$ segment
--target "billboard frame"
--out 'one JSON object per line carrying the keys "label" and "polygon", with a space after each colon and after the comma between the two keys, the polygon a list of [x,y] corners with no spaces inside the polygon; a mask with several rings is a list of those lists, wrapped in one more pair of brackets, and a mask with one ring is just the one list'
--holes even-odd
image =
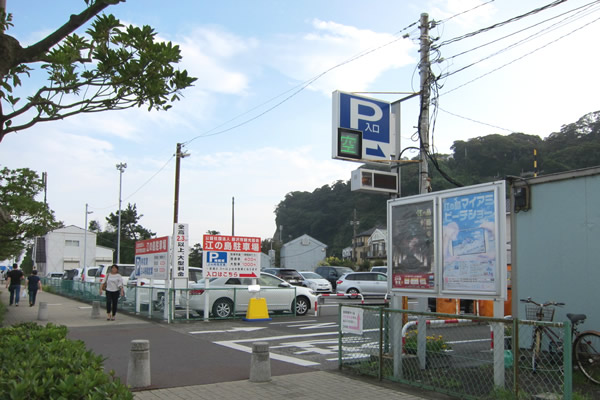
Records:
{"label": "billboard frame", "polygon": [[[387,205],[388,233],[388,265],[391,270],[388,281],[388,288],[394,295],[408,295],[416,297],[437,297],[488,300],[507,300],[506,209],[506,192],[505,181],[497,181],[489,183],[390,200]],[[399,236],[393,227],[399,223],[393,220],[395,207],[404,207],[431,202],[432,206],[431,218],[433,237],[433,261],[430,266],[434,284],[429,287],[399,287],[400,279],[405,276],[398,262]],[[448,253],[448,245],[456,245],[452,254]],[[479,223],[478,227],[472,227],[467,224]],[[465,277],[465,271],[471,273],[470,277]],[[444,214],[444,203],[447,207]],[[420,278],[418,273],[415,278]]]}

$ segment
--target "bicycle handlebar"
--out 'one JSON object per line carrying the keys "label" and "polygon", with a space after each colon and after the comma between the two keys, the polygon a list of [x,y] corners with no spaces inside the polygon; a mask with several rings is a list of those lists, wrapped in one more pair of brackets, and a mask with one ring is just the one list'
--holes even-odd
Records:
{"label": "bicycle handlebar", "polygon": [[530,303],[541,307],[552,306],[563,306],[567,303],[560,302],[548,301],[544,303],[540,303],[536,302],[529,297],[526,299],[520,299],[520,301],[526,303]]}

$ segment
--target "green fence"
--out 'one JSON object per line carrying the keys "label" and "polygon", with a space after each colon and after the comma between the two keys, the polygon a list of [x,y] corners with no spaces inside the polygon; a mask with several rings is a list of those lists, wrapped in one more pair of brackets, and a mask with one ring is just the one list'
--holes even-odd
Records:
{"label": "green fence", "polygon": [[[570,322],[560,323],[439,314],[363,306],[345,305],[340,307],[339,363],[341,369],[388,380],[395,381],[467,399],[570,399],[572,395],[571,344]],[[536,329],[543,328],[543,333],[538,351],[533,345]],[[353,326],[358,318],[362,322]]]}
{"label": "green fence", "polygon": [[[119,310],[158,320],[180,321],[204,319],[204,299],[208,293],[209,301],[208,319],[229,319],[245,317],[250,296],[246,288],[175,289],[169,288],[145,286],[128,286],[124,288],[125,296],[119,297]],[[100,284],[69,280],[42,278],[42,283],[51,291],[58,294],[86,302],[100,301],[105,303],[105,296],[100,294]],[[262,288],[256,297],[267,297],[272,302],[268,306],[270,315],[296,315],[296,290],[287,288]],[[167,313],[164,309],[169,295],[171,300],[171,306]],[[230,310],[229,315],[219,314],[217,310],[224,311],[228,306]]]}

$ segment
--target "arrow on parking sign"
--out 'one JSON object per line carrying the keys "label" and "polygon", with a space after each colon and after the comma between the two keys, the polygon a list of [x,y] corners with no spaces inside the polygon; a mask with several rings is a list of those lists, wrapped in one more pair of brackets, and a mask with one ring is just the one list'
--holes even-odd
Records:
{"label": "arrow on parking sign", "polygon": [[370,148],[366,148],[365,151],[367,155],[379,157],[386,157],[385,153],[383,151],[379,145],[377,145],[377,149]]}

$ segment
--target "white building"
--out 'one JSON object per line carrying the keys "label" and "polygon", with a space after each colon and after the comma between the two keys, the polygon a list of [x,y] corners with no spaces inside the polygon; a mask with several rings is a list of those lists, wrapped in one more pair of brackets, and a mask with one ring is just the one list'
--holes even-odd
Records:
{"label": "white building", "polygon": [[[114,250],[106,247],[96,245],[96,233],[87,231],[87,242],[85,239],[85,230],[73,225],[54,230],[42,237],[37,238],[34,243],[33,256],[36,266],[41,275],[45,275],[49,272],[61,272],[69,269],[81,267],[88,265],[108,264],[112,263]],[[85,252],[86,263],[83,261],[84,257]],[[84,245],[88,248],[84,252]]]}
{"label": "white building", "polygon": [[305,234],[283,245],[281,249],[281,267],[302,270],[313,270],[318,266],[319,262],[325,259],[327,246],[321,242]]}

